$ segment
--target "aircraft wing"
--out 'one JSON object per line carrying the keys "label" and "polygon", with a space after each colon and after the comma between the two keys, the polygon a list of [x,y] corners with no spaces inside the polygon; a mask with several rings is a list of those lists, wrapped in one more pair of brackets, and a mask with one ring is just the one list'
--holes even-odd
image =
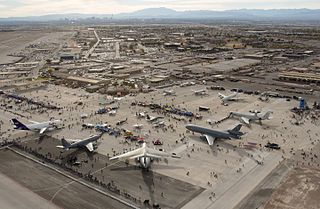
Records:
{"label": "aircraft wing", "polygon": [[210,146],[213,145],[213,144],[215,140],[215,138],[211,136],[207,135],[204,135],[207,140],[207,141]]}
{"label": "aircraft wing", "polygon": [[249,125],[250,124],[250,120],[249,119],[245,117],[241,117],[241,122],[242,120],[245,124]]}
{"label": "aircraft wing", "polygon": [[115,156],[109,159],[111,160],[125,158],[133,159],[139,157],[144,154],[143,151],[143,149],[142,148],[138,148],[138,149],[131,151],[130,151],[126,153]]}
{"label": "aircraft wing", "polygon": [[160,151],[146,147],[148,148],[146,148],[147,156],[154,158],[157,158],[168,157],[171,155],[165,152]]}
{"label": "aircraft wing", "polygon": [[35,121],[29,120],[28,121],[34,124],[38,124],[40,123]]}
{"label": "aircraft wing", "polygon": [[41,131],[40,132],[39,131],[40,135],[44,133],[47,129],[49,127],[45,127],[39,130]]}
{"label": "aircraft wing", "polygon": [[91,142],[86,145],[84,146],[91,152],[95,151],[94,150],[93,143]]}
{"label": "aircraft wing", "polygon": [[144,153],[141,154],[132,156],[133,157],[129,157],[129,159],[134,159],[139,158],[144,156]]}
{"label": "aircraft wing", "polygon": [[168,157],[166,156],[160,156],[152,154],[147,153],[146,156],[152,158],[156,158],[161,159],[159,158]]}

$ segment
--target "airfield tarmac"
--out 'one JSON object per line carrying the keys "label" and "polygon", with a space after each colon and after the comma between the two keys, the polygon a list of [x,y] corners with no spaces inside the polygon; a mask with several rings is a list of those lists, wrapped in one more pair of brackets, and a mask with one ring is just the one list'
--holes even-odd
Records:
{"label": "airfield tarmac", "polygon": [[[165,143],[160,147],[168,152],[174,152],[179,155],[180,159],[170,159],[156,163],[152,167],[153,173],[184,181],[206,189],[198,197],[186,204],[184,208],[192,208],[192,205],[200,201],[205,207],[216,208],[222,205],[226,208],[232,208],[237,204],[275,168],[286,158],[290,158],[292,153],[300,149],[311,149],[319,140],[317,136],[320,132],[316,123],[306,120],[299,126],[293,125],[296,119],[292,118],[293,113],[288,110],[298,105],[298,101],[271,98],[269,102],[258,101],[258,96],[240,94],[242,101],[232,102],[227,106],[221,105],[217,95],[218,91],[208,90],[209,95],[201,96],[194,95],[192,91],[202,89],[207,86],[201,85],[186,87],[172,87],[178,96],[163,96],[161,89],[147,94],[140,94],[134,97],[126,96],[117,104],[113,104],[108,106],[120,105],[116,116],[93,114],[100,107],[99,102],[103,96],[96,94],[89,94],[80,89],[72,89],[51,85],[35,92],[23,92],[22,95],[55,104],[65,109],[59,111],[49,110],[35,114],[36,111],[22,105],[14,111],[24,115],[29,119],[37,121],[44,121],[52,117],[64,119],[65,129],[55,131],[48,134],[57,139],[64,137],[69,138],[85,138],[96,131],[80,127],[82,123],[108,123],[114,127],[117,121],[128,118],[128,123],[123,124],[121,128],[131,130],[136,134],[145,138],[149,146],[153,147],[151,141],[159,139]],[[192,119],[191,123],[210,127],[206,120],[219,120],[227,116],[230,111],[248,112],[250,110],[258,110],[264,112],[268,110],[273,110],[273,118],[268,121],[263,121],[262,125],[253,123],[250,127],[245,126],[240,130],[246,133],[241,140],[227,141],[216,140],[214,147],[209,147],[206,142],[200,139],[198,134],[186,133],[185,124],[190,122],[178,121],[165,115],[164,120],[167,126],[172,125],[174,129],[156,129],[144,119],[136,119],[135,114],[146,110],[152,116],[164,116],[160,113],[154,112],[147,107],[131,106],[132,101],[151,102],[162,104],[172,104],[176,107],[183,108],[198,113],[198,106],[208,106],[212,110],[208,112],[201,112],[203,119],[199,120]],[[99,154],[112,156],[139,146],[132,142],[126,143],[123,137],[104,135],[97,150]],[[219,124],[210,126],[214,128],[224,130],[232,128],[240,122],[235,119],[228,119]],[[263,147],[268,141],[278,143],[281,147],[282,151],[271,151]],[[258,143],[257,149],[247,149],[242,146],[249,142]],[[134,131],[132,125],[137,123],[145,124],[141,131]],[[9,131],[10,138],[16,138],[19,131]],[[232,190],[240,194],[231,199],[229,194]],[[6,130],[10,128],[10,123],[5,123],[1,129]],[[80,119],[81,113],[86,113],[90,116],[85,119]],[[126,170],[126,164],[120,163],[118,169]],[[124,182],[123,187],[130,187],[129,182]],[[258,161],[263,161],[264,165],[257,165]],[[85,105],[76,105],[80,100]],[[7,119],[12,114],[6,113]],[[229,94],[228,90],[222,93]],[[22,122],[28,122],[25,118]]]}
{"label": "airfield tarmac", "polygon": [[[86,209],[95,208],[131,208],[112,199],[98,193],[76,182],[74,182],[68,178],[36,163],[20,156],[9,150],[0,150],[1,160],[1,164],[0,166],[2,175],[5,175],[17,182],[26,190],[29,189],[30,194],[37,194],[42,197],[35,205],[35,207],[27,207],[30,208],[46,208],[47,205],[54,208],[88,208]],[[14,208],[21,208],[17,204]],[[40,204],[46,203],[40,206]],[[50,205],[56,205],[54,207]]]}
{"label": "airfield tarmac", "polygon": [[[89,153],[85,150],[70,150],[62,153],[60,149],[56,149],[56,146],[60,144],[60,140],[59,140],[48,137],[41,140],[28,138],[28,140],[24,140],[21,145],[27,150],[32,150],[53,160],[54,162],[72,169],[84,175],[92,175],[92,179],[96,179],[100,182],[107,184],[112,182],[122,193],[127,193],[134,198],[143,202],[145,200],[150,200],[151,202],[160,204],[162,208],[179,208],[199,193],[203,191],[203,189],[197,186],[153,172],[154,171],[146,171],[139,169],[137,166],[127,165],[122,161],[114,162],[109,161],[107,157],[98,153]],[[77,162],[83,162],[80,167],[69,162],[73,156],[77,156]],[[157,169],[175,169],[175,165],[158,165]],[[185,195],[180,195],[182,193]]]}
{"label": "airfield tarmac", "polygon": [[26,30],[22,29],[18,31],[13,31],[1,32],[0,35],[0,65],[2,64],[6,64],[13,63],[17,61],[22,59],[24,57],[8,56],[13,54],[13,55],[17,53],[24,48],[30,44],[43,42],[43,43],[47,42],[54,41],[57,39],[62,39],[66,37],[64,36],[70,36],[71,33],[65,32],[52,32],[37,30],[39,31],[24,29]]}
{"label": "airfield tarmac", "polygon": [[34,193],[20,184],[1,173],[0,174],[0,194],[1,192],[0,198],[1,206],[2,208],[21,209],[39,208],[39,204],[40,205],[44,208],[51,209],[56,209],[60,208],[45,199]]}

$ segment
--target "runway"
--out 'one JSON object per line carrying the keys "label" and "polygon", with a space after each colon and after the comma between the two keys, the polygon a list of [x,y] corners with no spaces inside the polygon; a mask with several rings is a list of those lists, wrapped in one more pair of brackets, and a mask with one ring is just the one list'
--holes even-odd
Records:
{"label": "runway", "polygon": [[1,150],[0,167],[1,175],[7,175],[0,182],[0,188],[1,194],[0,201],[5,203],[7,207],[2,207],[5,208],[21,209],[39,208],[52,209],[58,208],[73,209],[78,208],[87,209],[98,208],[119,209],[117,208],[129,209],[130,207],[93,190],[58,173],[52,170],[38,164],[28,159],[22,157],[9,150]]}
{"label": "runway", "polygon": [[41,208],[50,209],[56,209],[60,208],[58,207],[49,201],[45,199],[13,180],[1,173],[0,174],[0,196],[1,208],[20,209],[25,209],[36,208],[43,209]]}

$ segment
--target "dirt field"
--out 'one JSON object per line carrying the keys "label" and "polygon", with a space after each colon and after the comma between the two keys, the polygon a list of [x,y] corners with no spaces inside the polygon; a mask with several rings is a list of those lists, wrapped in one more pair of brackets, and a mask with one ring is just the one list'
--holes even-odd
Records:
{"label": "dirt field", "polygon": [[48,34],[49,33],[41,32],[36,32],[38,33],[27,31],[18,31],[14,32],[0,32],[0,64],[4,64],[9,63],[16,61],[20,59],[19,57],[9,56],[8,57],[9,54],[17,52],[27,45],[30,42],[35,41],[35,40]]}
{"label": "dirt field", "polygon": [[21,59],[23,57],[10,56],[8,55],[13,55],[17,53],[18,53],[28,45],[32,43],[41,42],[47,43],[53,40],[61,37],[65,35],[67,33],[61,32],[53,32],[42,30],[36,31],[22,30],[20,31],[0,32],[0,65],[2,64],[6,64],[15,62]]}
{"label": "dirt field", "polygon": [[316,209],[320,209],[320,198],[319,200],[320,192],[320,170],[318,169],[306,167],[299,167],[292,170],[276,192],[272,196],[268,203],[265,205],[264,209]]}

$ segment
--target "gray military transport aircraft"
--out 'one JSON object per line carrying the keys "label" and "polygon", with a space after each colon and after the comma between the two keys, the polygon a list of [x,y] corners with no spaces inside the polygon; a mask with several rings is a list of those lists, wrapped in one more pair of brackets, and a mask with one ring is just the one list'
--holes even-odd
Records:
{"label": "gray military transport aircraft", "polygon": [[238,125],[234,128],[229,130],[223,131],[206,128],[204,127],[191,124],[189,124],[185,127],[189,130],[193,132],[199,133],[205,136],[205,137],[207,141],[210,146],[214,144],[215,139],[230,139],[228,140],[235,139],[240,139],[243,134],[244,136],[244,132],[240,132],[240,130],[242,126],[241,124]]}
{"label": "gray military transport aircraft", "polygon": [[62,145],[59,145],[56,147],[61,148],[67,150],[75,148],[80,148],[85,147],[89,150],[87,151],[93,152],[94,150],[94,142],[96,142],[104,133],[103,131],[102,133],[98,135],[94,135],[84,139],[76,140],[67,140],[63,138],[61,140]]}

